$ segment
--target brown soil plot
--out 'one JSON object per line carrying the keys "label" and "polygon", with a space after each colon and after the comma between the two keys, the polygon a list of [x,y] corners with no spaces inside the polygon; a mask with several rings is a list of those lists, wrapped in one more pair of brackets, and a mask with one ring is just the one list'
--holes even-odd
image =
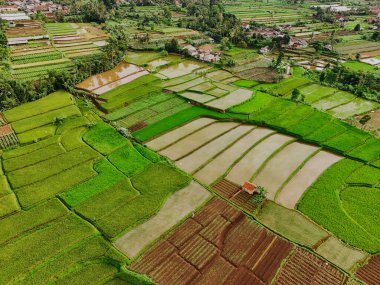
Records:
{"label": "brown soil plot", "polygon": [[287,261],[277,278],[275,284],[282,285],[291,285],[295,284],[300,285],[338,285],[345,284],[347,277],[337,269],[328,263],[306,251],[298,248],[295,251]]}
{"label": "brown soil plot", "polygon": [[162,242],[131,267],[135,270],[148,275],[158,284],[270,284],[282,262],[293,248],[292,244],[278,237],[246,217],[238,210],[218,199],[213,199],[208,205],[193,217],[189,219],[174,232],[167,240]]}
{"label": "brown soil plot", "polygon": [[355,274],[356,276],[365,282],[369,285],[377,285],[379,284],[380,276],[380,255],[379,255],[372,257],[367,264],[359,269]]}

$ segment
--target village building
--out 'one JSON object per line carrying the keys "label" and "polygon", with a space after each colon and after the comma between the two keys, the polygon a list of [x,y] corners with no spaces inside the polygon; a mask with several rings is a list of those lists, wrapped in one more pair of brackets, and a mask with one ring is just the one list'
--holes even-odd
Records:
{"label": "village building", "polygon": [[185,46],[181,49],[183,50],[189,55],[202,61],[209,62],[218,62],[220,59],[221,52],[213,52],[211,46],[209,45],[204,45],[196,47],[193,47],[195,46],[189,44]]}
{"label": "village building", "polygon": [[249,30],[250,28],[250,24],[246,22],[244,22],[241,24],[241,28],[243,28],[245,30]]}
{"label": "village building", "polygon": [[289,44],[287,45],[291,48],[296,48],[294,49],[303,48],[307,48],[308,46],[308,44],[306,40],[299,38],[294,37],[290,37]]}
{"label": "village building", "polygon": [[269,53],[270,51],[269,47],[267,46],[263,47],[259,50],[259,53],[264,54],[264,55]]}
{"label": "village building", "polygon": [[261,27],[259,28],[252,29],[252,34],[254,34],[257,36],[261,36],[264,38],[272,39],[275,38],[282,38],[286,35],[280,31],[275,30],[275,29],[263,27]]}
{"label": "village building", "polygon": [[254,193],[257,187],[256,185],[250,182],[245,182],[242,187],[242,190],[246,192],[251,195]]}

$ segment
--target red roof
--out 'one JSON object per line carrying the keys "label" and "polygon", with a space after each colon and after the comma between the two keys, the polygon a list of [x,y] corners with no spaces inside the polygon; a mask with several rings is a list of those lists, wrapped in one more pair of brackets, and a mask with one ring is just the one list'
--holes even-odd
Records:
{"label": "red roof", "polygon": [[243,186],[242,185],[243,190],[249,193],[249,194],[253,194],[256,188],[256,185],[250,182],[245,182]]}

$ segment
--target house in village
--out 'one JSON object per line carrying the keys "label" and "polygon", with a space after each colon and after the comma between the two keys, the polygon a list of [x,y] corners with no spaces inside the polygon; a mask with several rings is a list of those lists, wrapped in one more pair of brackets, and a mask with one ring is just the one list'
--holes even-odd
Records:
{"label": "house in village", "polygon": [[196,47],[193,47],[195,46],[189,44],[189,45],[184,46],[182,49],[189,55],[202,61],[209,62],[217,62],[221,59],[220,58],[221,53],[212,51],[212,49],[210,45],[204,45]]}
{"label": "house in village", "polygon": [[269,53],[270,51],[269,47],[267,46],[260,48],[259,53],[264,54],[264,55]]}
{"label": "house in village", "polygon": [[241,23],[241,28],[245,30],[249,30],[250,28],[250,24],[246,22],[242,22],[244,23]]}
{"label": "house in village", "polygon": [[290,38],[289,42],[288,47],[297,49],[300,48],[307,48],[308,46],[308,44],[306,40],[299,38],[294,37],[290,37]]}
{"label": "house in village", "polygon": [[270,39],[277,38],[282,38],[286,35],[282,32],[271,28],[264,27],[260,27],[258,28],[252,29],[252,34],[254,34],[257,36],[261,36],[261,37]]}

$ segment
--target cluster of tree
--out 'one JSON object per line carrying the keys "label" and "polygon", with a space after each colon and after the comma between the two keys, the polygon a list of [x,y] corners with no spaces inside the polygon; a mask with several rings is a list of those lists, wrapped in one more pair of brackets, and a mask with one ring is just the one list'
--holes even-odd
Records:
{"label": "cluster of tree", "polygon": [[33,101],[49,94],[57,90],[63,89],[73,93],[75,84],[76,84],[93,75],[111,69],[121,61],[128,47],[128,36],[123,29],[117,26],[108,29],[111,35],[106,46],[102,47],[103,53],[99,56],[89,59],[78,59],[74,61],[75,65],[73,72],[54,70],[49,72],[47,76],[36,81],[24,82],[20,82],[12,78],[10,74],[6,72],[0,72],[0,110],[5,110],[26,102]]}
{"label": "cluster of tree", "polygon": [[331,12],[331,9],[322,9],[321,7],[317,7],[316,10],[315,14],[312,16],[316,19],[322,22],[333,23],[336,21],[336,17],[335,17],[334,13]]}
{"label": "cluster of tree", "polygon": [[90,0],[92,1],[84,0],[78,0],[74,1],[70,0],[55,0],[55,2],[70,7],[71,13],[69,17],[61,15],[57,15],[59,20],[64,21],[68,21],[68,18],[72,21],[79,22],[93,22],[102,23],[114,15],[116,6],[116,0]]}
{"label": "cluster of tree", "polygon": [[0,61],[6,60],[9,56],[9,51],[7,47],[7,38],[5,32],[7,25],[8,24],[4,21],[0,19]]}
{"label": "cluster of tree", "polygon": [[179,21],[179,26],[201,31],[205,32],[219,43],[222,38],[228,37],[233,43],[238,43],[242,38],[245,35],[240,26],[241,22],[236,16],[225,12],[224,7],[221,0],[207,0],[202,2],[192,1],[188,1],[182,5],[187,7],[187,17],[181,18]]}
{"label": "cluster of tree", "polygon": [[379,102],[380,102],[380,93],[378,93],[380,84],[380,77],[370,73],[360,72],[353,71],[341,65],[338,65],[332,68],[325,68],[324,71],[319,74],[319,79],[321,83],[338,88],[339,89],[348,91],[356,95],[356,96]]}

